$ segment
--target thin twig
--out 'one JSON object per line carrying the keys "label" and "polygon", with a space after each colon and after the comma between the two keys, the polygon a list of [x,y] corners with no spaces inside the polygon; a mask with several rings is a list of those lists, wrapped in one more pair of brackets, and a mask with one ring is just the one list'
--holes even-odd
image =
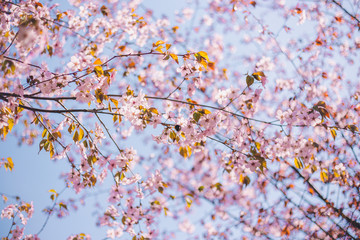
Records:
{"label": "thin twig", "polygon": [[5,54],[12,45],[16,38],[19,32],[19,30],[15,35],[10,44],[0,55],[1,56]]}
{"label": "thin twig", "polygon": [[65,187],[61,192],[57,194],[56,199],[55,197],[54,202],[52,206],[49,210],[47,217],[40,230],[38,231],[37,235],[38,235],[43,231],[49,220],[50,216],[57,204],[57,201],[60,195],[65,191],[67,187]]}

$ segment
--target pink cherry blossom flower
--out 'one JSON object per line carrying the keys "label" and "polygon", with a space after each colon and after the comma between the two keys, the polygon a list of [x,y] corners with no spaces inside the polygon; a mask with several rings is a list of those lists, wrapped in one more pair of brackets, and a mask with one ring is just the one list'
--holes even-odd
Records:
{"label": "pink cherry blossom flower", "polygon": [[20,240],[22,238],[24,230],[24,228],[20,228],[19,226],[16,226],[16,228],[12,230],[12,239],[16,240]]}
{"label": "pink cherry blossom flower", "polygon": [[184,232],[190,234],[194,233],[195,229],[195,226],[187,219],[185,220],[180,223],[179,224],[179,229]]}

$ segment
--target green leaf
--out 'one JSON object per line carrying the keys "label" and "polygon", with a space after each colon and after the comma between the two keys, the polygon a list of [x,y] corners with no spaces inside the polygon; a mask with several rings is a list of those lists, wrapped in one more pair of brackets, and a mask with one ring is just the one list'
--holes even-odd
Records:
{"label": "green leaf", "polygon": [[68,210],[67,207],[67,205],[61,202],[59,204],[60,209],[63,208],[67,210]]}
{"label": "green leaf", "polygon": [[79,135],[78,131],[75,131],[74,135],[73,136],[73,140],[74,142],[78,142],[79,140]]}
{"label": "green leaf", "polygon": [[253,77],[249,75],[247,75],[246,80],[247,86],[250,87],[254,82],[254,77]]}
{"label": "green leaf", "polygon": [[198,189],[199,192],[202,192],[204,190],[204,186],[200,186]]}
{"label": "green leaf", "polygon": [[42,139],[40,143],[39,144],[39,152],[43,149],[45,144],[47,141],[47,139]]}
{"label": "green leaf", "polygon": [[201,116],[202,115],[198,112],[194,112],[193,115],[194,120],[197,122],[198,122]]}

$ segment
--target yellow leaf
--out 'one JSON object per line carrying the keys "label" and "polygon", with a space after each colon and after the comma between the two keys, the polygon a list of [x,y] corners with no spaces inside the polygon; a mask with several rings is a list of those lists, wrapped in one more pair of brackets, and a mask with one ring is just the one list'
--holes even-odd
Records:
{"label": "yellow leaf", "polygon": [[168,50],[171,46],[171,44],[166,44],[166,50]]}
{"label": "yellow leaf", "polygon": [[155,46],[159,46],[160,44],[164,44],[165,42],[161,40],[157,41],[154,45]]}
{"label": "yellow leaf", "polygon": [[152,113],[158,114],[156,115],[159,115],[159,113],[157,109],[152,107],[149,109]]}
{"label": "yellow leaf", "polygon": [[208,61],[209,61],[209,59],[207,53],[203,51],[201,51],[197,53],[199,54],[199,55],[204,58]]}
{"label": "yellow leaf", "polygon": [[206,109],[199,109],[198,112],[202,114],[209,114],[212,112]]}
{"label": "yellow leaf", "polygon": [[8,125],[9,131],[11,131],[14,125],[14,119],[10,118],[8,120]]}
{"label": "yellow leaf", "polygon": [[52,142],[49,142],[49,146],[50,158],[52,158],[55,153],[55,150],[53,145]]}
{"label": "yellow leaf", "polygon": [[113,121],[114,123],[118,120],[118,116],[117,115],[113,115]]}
{"label": "yellow leaf", "polygon": [[166,207],[162,208],[164,209],[164,213],[166,217],[167,216],[168,208]]}
{"label": "yellow leaf", "polygon": [[179,64],[178,57],[176,54],[170,53],[171,58],[174,60],[175,60],[176,63]]}
{"label": "yellow leaf", "polygon": [[261,71],[257,72],[256,72],[252,74],[252,75],[255,79],[259,81],[260,79],[261,81],[261,77],[265,77],[265,74]]}
{"label": "yellow leaf", "polygon": [[325,183],[328,179],[328,176],[327,171],[328,170],[324,169],[322,171],[321,169],[320,176],[321,180]]}
{"label": "yellow leaf", "polygon": [[239,182],[245,184],[246,186],[250,184],[250,178],[249,177],[245,175],[245,176],[241,174],[240,174],[239,178]]}
{"label": "yellow leaf", "polygon": [[190,157],[192,153],[192,150],[190,146],[187,146],[187,151],[188,157]]}
{"label": "yellow leaf", "polygon": [[108,108],[109,112],[112,112],[112,110],[110,102],[108,102]]}
{"label": "yellow leaf", "polygon": [[116,108],[118,108],[118,104],[119,104],[118,100],[111,98],[109,99],[112,101]]}
{"label": "yellow leaf", "polygon": [[215,70],[215,63],[210,61],[208,62],[208,66],[211,70]]}
{"label": "yellow leaf", "polygon": [[97,58],[94,63],[94,65],[101,65],[102,63],[100,59],[98,58]]}
{"label": "yellow leaf", "polygon": [[187,158],[191,156],[191,148],[189,147],[180,147],[179,149],[180,155],[184,157],[185,158]]}
{"label": "yellow leaf", "polygon": [[82,128],[79,128],[79,141],[83,139],[82,138],[84,137],[84,132]]}
{"label": "yellow leaf", "polygon": [[304,167],[303,163],[302,162],[299,158],[295,158],[294,161],[296,168],[301,169]]}
{"label": "yellow leaf", "polygon": [[174,26],[172,29],[174,33],[180,28],[178,26]]}
{"label": "yellow leaf", "polygon": [[187,208],[190,208],[193,201],[192,200],[190,197],[186,196],[185,199]]}
{"label": "yellow leaf", "polygon": [[95,72],[98,77],[102,76],[104,73],[104,72],[101,66],[95,66],[94,69]]}
{"label": "yellow leaf", "polygon": [[6,171],[8,168],[11,172],[13,170],[14,164],[11,157],[9,157],[8,156],[7,161],[9,163],[5,164]]}
{"label": "yellow leaf", "polygon": [[58,195],[58,193],[53,189],[51,189],[47,192],[54,193],[57,197]]}
{"label": "yellow leaf", "polygon": [[154,50],[159,52],[162,53],[163,53],[162,48],[164,47],[160,45],[161,46],[159,46]]}
{"label": "yellow leaf", "polygon": [[336,131],[334,130],[336,129],[331,129],[331,134],[334,140],[335,140],[335,139],[337,135]]}
{"label": "yellow leaf", "polygon": [[173,131],[171,131],[170,134],[170,139],[174,142],[176,138],[176,133]]}
{"label": "yellow leaf", "polygon": [[45,127],[42,134],[42,138],[44,138],[46,136],[47,130]]}

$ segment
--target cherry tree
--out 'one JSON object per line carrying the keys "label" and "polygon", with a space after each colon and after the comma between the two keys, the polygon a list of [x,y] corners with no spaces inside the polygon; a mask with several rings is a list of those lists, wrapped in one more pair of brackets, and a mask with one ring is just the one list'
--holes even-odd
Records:
{"label": "cherry tree", "polygon": [[[103,229],[105,239],[174,239],[181,233],[187,238],[210,239],[356,239],[360,238],[360,162],[359,158],[360,76],[359,56],[360,48],[360,6],[358,0],[276,1],[225,0],[191,1],[175,12],[164,11],[160,17],[155,12],[160,6],[150,7],[138,0],[118,0],[96,1],[69,0],[70,5],[51,1],[24,0],[20,1],[1,1],[0,6],[0,61],[1,65],[0,104],[0,134],[3,142],[10,135],[16,136],[21,144],[27,144],[48,153],[49,159],[68,169],[60,176],[65,185],[63,190],[50,189],[51,206],[45,210],[45,222],[40,232],[28,233],[25,228],[35,210],[32,202],[21,200],[21,192],[15,200],[3,193],[1,217],[12,221],[5,239],[40,239],[49,218],[65,218],[75,210],[70,206],[79,204],[61,196],[64,190],[78,194],[96,192],[107,183],[107,205],[96,217],[99,228]],[[0,166],[8,171],[16,171],[17,159],[2,150]],[[75,233],[67,239],[91,239],[87,233]],[[171,229],[164,222],[173,219],[177,226]]]}

